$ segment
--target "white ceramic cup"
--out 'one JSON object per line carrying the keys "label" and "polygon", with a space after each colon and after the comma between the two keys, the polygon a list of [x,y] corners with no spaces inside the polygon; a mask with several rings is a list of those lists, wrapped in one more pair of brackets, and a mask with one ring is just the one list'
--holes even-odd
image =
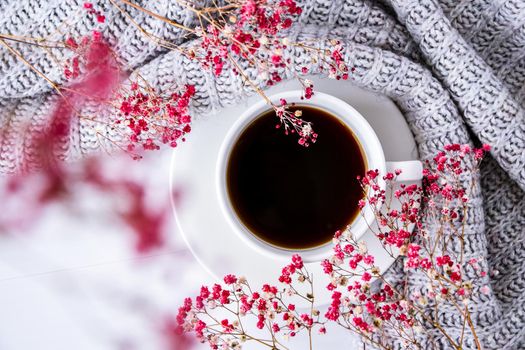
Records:
{"label": "white ceramic cup", "polygon": [[[301,100],[302,91],[298,90],[276,94],[269,97],[273,103],[279,104],[280,99],[284,99],[289,103],[295,102],[298,106],[303,105],[315,106],[328,112],[340,119],[354,134],[362,147],[365,157],[367,170],[377,169],[382,177],[387,172],[394,172],[397,168],[403,171],[397,178],[396,181],[414,181],[422,178],[422,165],[420,161],[415,160],[396,162],[386,162],[383,150],[379,140],[371,126],[360,113],[347,103],[333,96],[318,92],[310,99]],[[302,256],[304,261],[309,262],[319,261],[329,256],[331,252],[331,241],[317,247],[306,249],[287,249],[274,246],[260,239],[246,227],[238,217],[230,201],[227,188],[226,177],[227,167],[231,150],[244,130],[258,117],[270,108],[266,101],[261,100],[243,113],[230,129],[220,148],[217,165],[216,184],[221,209],[236,234],[247,244],[257,251],[270,257],[284,260],[289,259],[291,255],[298,253]],[[350,225],[350,230],[357,240],[368,230],[369,226],[375,219],[371,208],[367,205],[361,211]],[[384,187],[385,183],[381,180],[380,185]],[[293,134],[288,137],[298,137]]]}

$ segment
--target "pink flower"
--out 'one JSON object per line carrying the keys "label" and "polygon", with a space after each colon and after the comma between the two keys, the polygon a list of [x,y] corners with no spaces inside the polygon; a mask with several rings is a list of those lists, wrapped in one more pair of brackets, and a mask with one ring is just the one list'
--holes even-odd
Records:
{"label": "pink flower", "polygon": [[341,298],[342,294],[338,291],[334,291],[332,294],[332,302],[325,315],[326,318],[330,320],[335,321],[339,318],[340,313],[339,311],[339,307],[341,304]]}
{"label": "pink flower", "polygon": [[364,272],[361,278],[362,280],[366,282],[370,281],[372,276],[371,275],[370,273],[366,272]]}
{"label": "pink flower", "polygon": [[214,284],[214,286],[212,288],[212,299],[217,300],[220,298],[222,290],[222,287],[218,284]]}
{"label": "pink flower", "polygon": [[204,331],[206,327],[206,323],[201,320],[198,320],[194,327],[194,329],[198,337],[203,338],[204,336],[203,331]]}
{"label": "pink flower", "polygon": [[419,257],[419,251],[421,248],[419,245],[412,243],[408,245],[408,251],[407,256],[410,258],[414,258]]}
{"label": "pink flower", "polygon": [[321,262],[321,265],[323,268],[324,273],[329,274],[331,274],[333,271],[333,265],[329,262],[330,261],[326,259]]}
{"label": "pink flower", "polygon": [[374,257],[371,255],[366,255],[363,260],[364,263],[368,265],[370,265],[374,264]]}
{"label": "pink flower", "polygon": [[487,285],[485,285],[480,288],[480,292],[485,295],[491,294],[490,293],[490,287]]}
{"label": "pink flower", "polygon": [[200,310],[201,309],[203,309],[205,305],[204,304],[204,300],[201,296],[197,296],[195,299],[195,304],[196,308]]}
{"label": "pink flower", "polygon": [[272,63],[277,64],[281,62],[281,56],[277,55],[272,55],[271,59],[272,61]]}
{"label": "pink flower", "polygon": [[192,302],[191,298],[186,298],[185,297],[183,306],[180,307],[177,315],[176,320],[179,325],[183,325],[185,323],[188,312],[190,312],[192,307]]}
{"label": "pink flower", "polygon": [[305,314],[300,315],[301,319],[307,327],[311,327],[313,324],[313,319],[309,316],[311,315]]}
{"label": "pink flower", "polygon": [[93,32],[92,30],[92,37],[94,42],[97,42],[102,40],[102,33],[98,31],[94,30]]}
{"label": "pink flower", "polygon": [[389,172],[389,173],[386,174],[383,178],[384,180],[388,180],[389,181],[394,179],[394,174]]}
{"label": "pink flower", "polygon": [[436,262],[438,266],[450,265],[451,267],[452,263],[452,262],[449,256],[447,255],[443,256],[439,256],[436,258]]}
{"label": "pink flower", "polygon": [[258,329],[260,329],[264,328],[265,316],[261,314],[259,314],[258,317],[258,321],[256,325]]}
{"label": "pink flower", "polygon": [[461,281],[461,274],[458,272],[457,271],[450,273],[450,275],[449,276],[452,281],[457,282]]}
{"label": "pink flower", "polygon": [[229,295],[230,297],[230,291],[226,290],[222,290],[221,294],[220,295],[219,302],[222,304],[229,304],[230,302]]}
{"label": "pink flower", "polygon": [[304,264],[302,259],[300,255],[296,254],[295,253],[292,257],[292,264],[298,269],[299,269],[303,268]]}
{"label": "pink flower", "polygon": [[224,277],[224,282],[228,285],[229,285],[233,284],[237,282],[237,280],[236,276],[229,274]]}
{"label": "pink flower", "polygon": [[291,280],[290,273],[286,271],[288,270],[283,269],[282,273],[278,280],[280,280],[278,281],[285,284],[289,284],[293,281]]}
{"label": "pink flower", "polygon": [[366,332],[369,330],[369,326],[367,322],[366,322],[360,317],[355,317],[352,319],[355,325],[362,330]]}
{"label": "pink flower", "polygon": [[221,324],[225,333],[230,333],[234,330],[234,326],[230,323],[229,322],[227,319],[223,319],[221,322]]}
{"label": "pink flower", "polygon": [[271,293],[269,294],[275,295],[279,292],[278,291],[277,287],[273,286],[271,286],[268,284],[264,284],[262,288],[262,291],[266,293]]}

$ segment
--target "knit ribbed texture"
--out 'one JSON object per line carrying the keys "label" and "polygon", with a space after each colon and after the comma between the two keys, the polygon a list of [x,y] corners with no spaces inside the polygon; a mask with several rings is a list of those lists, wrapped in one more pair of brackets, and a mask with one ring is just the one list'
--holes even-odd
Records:
{"label": "knit ribbed texture", "polygon": [[[491,156],[483,165],[480,179],[469,179],[477,182],[471,197],[465,247],[466,255],[486,258],[482,263],[492,271],[475,289],[486,283],[491,286],[491,293],[474,298],[470,307],[484,349],[525,349],[525,195],[525,0],[384,0],[374,3],[363,0],[303,0],[302,6],[304,10],[293,36],[300,39],[312,39],[322,47],[324,38],[338,37],[347,44],[346,62],[356,69],[351,83],[392,98],[403,112],[418,144],[421,157],[429,160],[444,144],[481,142],[493,145]],[[159,49],[133,27],[122,13],[107,3],[108,22],[104,31],[131,70],[136,69],[154,85],[168,87],[175,83],[190,83],[198,88],[192,112],[200,114],[234,103],[250,92],[238,77],[225,74],[218,78],[177,53]],[[44,125],[53,99],[50,87],[3,49],[0,59],[0,171],[13,172],[22,165],[30,167],[33,150],[23,135]],[[47,36],[82,5],[82,0],[29,1],[7,0],[0,5],[0,32],[22,35]],[[62,159],[76,159],[100,148],[90,122],[82,120],[72,127],[72,138],[64,145]],[[155,34],[180,43],[185,39],[180,32],[129,8],[125,8],[136,21]],[[171,0],[144,1],[151,10],[190,26],[194,18]],[[17,46],[39,69],[60,82],[61,73],[45,54],[27,47]],[[448,333],[459,337],[462,324],[459,315],[452,309],[442,308],[439,315]],[[285,54],[298,66],[311,66],[304,53],[296,47]],[[402,263],[398,262],[388,271],[391,281],[403,279]],[[91,25],[85,18],[71,24],[73,32],[86,33]],[[409,287],[415,291],[425,288],[423,278],[414,274],[409,280]],[[425,343],[443,344],[437,332],[431,332]],[[467,333],[467,348],[474,348],[473,338]]]}

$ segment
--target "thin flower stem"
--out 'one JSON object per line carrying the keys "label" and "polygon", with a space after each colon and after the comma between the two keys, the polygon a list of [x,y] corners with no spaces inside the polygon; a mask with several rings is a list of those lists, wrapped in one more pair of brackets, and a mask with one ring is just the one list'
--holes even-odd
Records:
{"label": "thin flower stem", "polygon": [[32,64],[28,61],[25,58],[22,54],[12,47],[4,40],[0,38],[0,43],[8,49],[8,50],[25,64],[38,75],[42,78],[49,83],[49,84],[72,110],[74,112],[79,115],[79,111],[76,108],[63,93],[62,89],[53,81],[50,79],[43,73],[39,70]]}
{"label": "thin flower stem", "polygon": [[467,313],[466,315],[467,321],[471,330],[472,334],[473,335],[477,350],[482,350],[482,347],[476,332],[475,327],[473,323],[471,318],[470,313],[467,308]]}
{"label": "thin flower stem", "polygon": [[21,43],[33,46],[36,46],[46,48],[65,48],[65,46],[63,45],[51,45],[41,44],[37,42],[40,41],[32,38],[27,38],[15,36],[8,34],[0,34],[0,38],[3,39],[7,40]]}
{"label": "thin flower stem", "polygon": [[339,321],[337,323],[342,326],[342,327],[359,335],[374,345],[384,350],[392,350],[392,348],[379,342],[375,340],[370,336],[364,333],[360,330],[354,327],[350,324],[349,325],[348,321],[346,325],[341,324]]}
{"label": "thin flower stem", "polygon": [[[189,10],[195,13],[199,18],[203,18],[211,25],[221,31],[222,31],[223,28],[218,25],[211,17],[206,16],[202,10],[197,9],[194,7],[188,4],[187,2],[183,1],[176,0],[176,2],[184,7]],[[121,0],[124,1],[128,1],[126,0]]]}
{"label": "thin flower stem", "polygon": [[[465,332],[465,330],[467,322],[467,317],[464,317],[462,327],[460,339],[459,343],[462,344],[463,344]],[[467,306],[465,306],[465,315],[467,311]]]}
{"label": "thin flower stem", "polygon": [[[130,1],[126,0],[120,0],[121,2],[149,15],[150,16],[160,20],[173,26],[182,29],[191,33],[195,33],[195,30],[191,28],[185,26],[181,24],[171,20],[163,16],[146,9],[143,7]],[[175,1],[179,3],[181,2],[177,1]]]}
{"label": "thin flower stem", "polygon": [[462,265],[463,264],[464,248],[465,244],[464,239],[466,223],[467,223],[467,217],[466,219],[467,213],[467,205],[464,205],[463,210],[463,217],[462,228],[460,238],[461,248],[460,259],[459,263]]}
{"label": "thin flower stem", "polygon": [[201,11],[205,13],[208,12],[222,12],[230,10],[239,8],[240,6],[237,4],[228,4],[230,5],[220,6],[222,7],[217,6],[217,5],[212,7],[201,9]]}
{"label": "thin flower stem", "polygon": [[[310,315],[313,315],[314,295],[314,290],[313,292],[314,287],[313,284],[313,280],[312,278],[311,280],[309,275],[307,275],[307,280],[309,281],[310,285],[310,292],[312,297],[310,303]],[[309,327],[308,329],[309,343],[309,349],[312,350],[313,348],[312,329],[312,327]]]}
{"label": "thin flower stem", "polygon": [[235,66],[236,70],[241,76],[243,79],[243,81],[247,82],[256,92],[264,98],[267,103],[273,106],[273,104],[269,98],[266,95],[262,89],[254,84],[251,80],[245,73],[244,71],[238,64],[231,56],[232,55],[228,55],[228,57],[230,61]]}
{"label": "thin flower stem", "polygon": [[160,46],[170,50],[177,51],[184,55],[188,54],[179,46],[175,45],[168,41],[149,32],[143,28],[135,21],[131,15],[116,3],[116,0],[109,0],[112,4],[114,6],[142,33]]}
{"label": "thin flower stem", "polygon": [[56,90],[62,97],[63,95],[60,89],[57,84],[50,79],[43,73],[39,70],[32,64],[28,61],[25,58],[21,53],[9,45],[4,39],[0,38],[0,44],[1,44],[5,47],[14,55],[18,58],[32,70],[38,75],[48,82],[52,88]]}
{"label": "thin flower stem", "polygon": [[[243,331],[242,333],[229,333],[230,335],[235,336],[244,336],[249,339],[257,342],[270,348],[272,348],[272,345],[267,344],[265,341],[252,336]],[[218,325],[222,324],[206,310],[204,310],[204,313]],[[219,333],[221,332],[219,331],[218,331]],[[267,341],[270,342],[270,340]]]}
{"label": "thin flower stem", "polygon": [[455,306],[465,319],[467,323],[468,324],[474,338],[475,343],[478,350],[481,350],[482,348],[478,337],[473,323],[471,317],[467,304],[465,307],[464,313],[462,312],[463,308],[460,307],[456,302],[452,301],[452,304]]}

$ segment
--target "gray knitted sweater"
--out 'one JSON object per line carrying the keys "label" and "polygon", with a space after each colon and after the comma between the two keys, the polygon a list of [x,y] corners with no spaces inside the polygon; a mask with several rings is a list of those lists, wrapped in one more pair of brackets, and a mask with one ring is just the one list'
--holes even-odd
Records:
{"label": "gray knitted sweater", "polygon": [[[392,98],[403,112],[416,139],[422,158],[427,159],[448,143],[469,143],[479,141],[493,145],[490,158],[483,164],[480,185],[475,188],[469,213],[466,248],[467,255],[481,256],[491,272],[485,282],[491,286],[491,294],[478,297],[470,306],[485,349],[525,349],[525,168],[525,0],[384,0],[375,2],[366,0],[304,0],[300,22],[292,35],[310,38],[338,37],[346,41],[348,66],[356,67],[352,83]],[[154,84],[164,88],[176,82],[196,84],[197,94],[193,107],[196,115],[234,102],[247,92],[239,78],[226,75],[217,78],[176,53],[163,50],[141,34],[108,1],[105,5],[108,20],[103,32],[113,43],[131,70],[137,70]],[[54,96],[49,85],[3,48],[0,52],[0,172],[13,172],[23,165],[30,167],[34,148],[23,136],[44,126]],[[85,34],[93,24],[86,18],[70,18],[82,4],[83,0],[2,0],[0,4],[0,33],[46,37],[53,37],[58,23],[69,22],[68,31]],[[72,125],[72,137],[64,142],[60,156],[65,159],[74,159],[96,151],[100,147],[90,122],[83,120]],[[154,34],[176,42],[185,40],[181,32],[130,8],[126,8],[135,21]],[[52,79],[60,81],[61,72],[46,53],[27,46],[15,45],[31,62]],[[151,10],[189,26],[193,20],[191,15],[170,0],[144,1]],[[443,322],[449,333],[458,334],[462,325],[459,316],[451,310],[441,310]],[[389,272],[391,279],[403,278],[402,264],[396,264]],[[305,58],[298,48],[286,54],[299,65]],[[409,280],[410,288],[423,288],[417,275]]]}

